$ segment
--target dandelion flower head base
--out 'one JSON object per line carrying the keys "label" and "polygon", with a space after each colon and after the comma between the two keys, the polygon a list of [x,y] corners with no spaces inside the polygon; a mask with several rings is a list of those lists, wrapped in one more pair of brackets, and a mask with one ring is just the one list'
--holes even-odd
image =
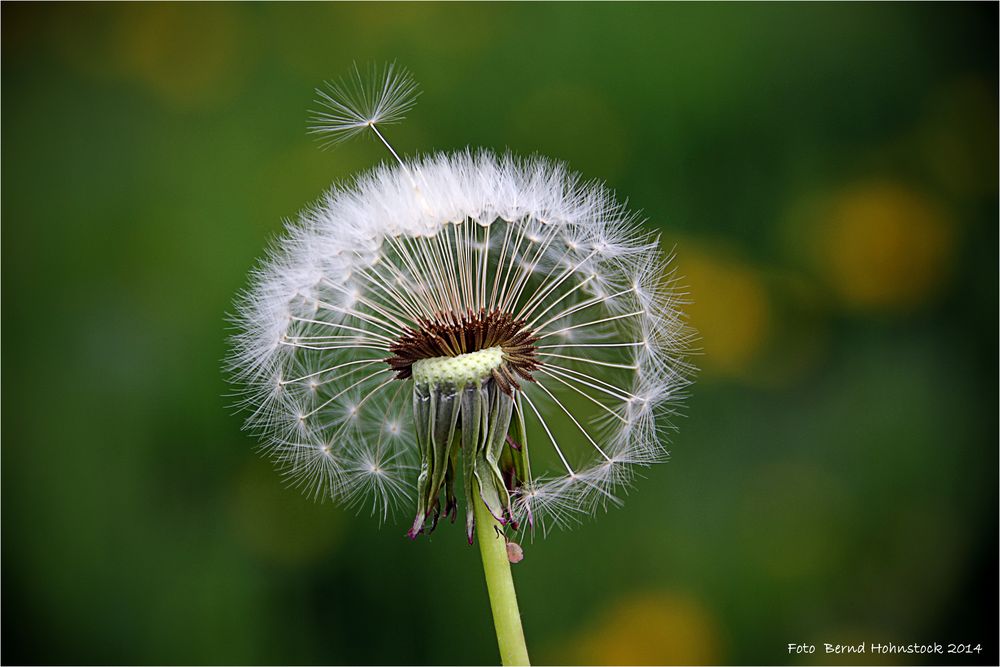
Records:
{"label": "dandelion flower head base", "polygon": [[537,339],[519,322],[506,313],[481,311],[457,317],[439,315],[434,322],[423,320],[419,329],[409,330],[389,348],[397,354],[387,361],[401,381],[412,377],[414,422],[420,456],[420,471],[417,482],[417,513],[408,535],[412,538],[423,532],[429,519],[428,532],[435,530],[440,513],[440,496],[444,492],[444,513],[454,521],[457,509],[455,486],[461,464],[468,539],[471,545],[475,526],[474,508],[478,496],[500,523],[518,525],[511,507],[511,495],[530,474],[527,470],[527,453],[524,447],[509,448],[508,433],[514,406],[514,391],[520,389],[515,374],[531,381],[530,371],[541,367],[533,344]]}

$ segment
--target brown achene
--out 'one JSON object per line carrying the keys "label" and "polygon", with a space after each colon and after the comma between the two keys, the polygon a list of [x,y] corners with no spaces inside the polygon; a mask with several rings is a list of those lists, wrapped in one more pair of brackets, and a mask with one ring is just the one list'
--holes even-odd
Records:
{"label": "brown achene", "polygon": [[385,360],[396,373],[396,379],[402,380],[412,377],[412,363],[422,359],[448,356],[452,357],[493,347],[502,347],[504,361],[491,372],[493,378],[503,393],[510,394],[521,386],[517,378],[533,382],[532,372],[541,366],[534,343],[538,340],[533,331],[526,328],[524,320],[515,320],[510,314],[497,310],[480,309],[478,313],[470,310],[460,315],[450,311],[437,313],[434,319],[419,319],[416,327],[409,328],[389,347],[393,355]]}

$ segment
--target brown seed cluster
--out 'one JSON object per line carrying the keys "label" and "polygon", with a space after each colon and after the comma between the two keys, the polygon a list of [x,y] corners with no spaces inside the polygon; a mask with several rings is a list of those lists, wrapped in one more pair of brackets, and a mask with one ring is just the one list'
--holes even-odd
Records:
{"label": "brown seed cluster", "polygon": [[531,372],[541,366],[534,343],[539,339],[527,328],[525,320],[516,320],[509,314],[498,310],[488,311],[481,309],[478,313],[471,310],[461,315],[452,312],[438,313],[433,320],[420,319],[417,327],[408,329],[389,347],[394,356],[385,360],[396,373],[396,379],[406,379],[412,376],[412,363],[422,359],[459,355],[493,347],[502,347],[503,360],[500,366],[492,371],[493,378],[504,393],[511,394],[514,389],[521,389],[517,377],[534,382]]}

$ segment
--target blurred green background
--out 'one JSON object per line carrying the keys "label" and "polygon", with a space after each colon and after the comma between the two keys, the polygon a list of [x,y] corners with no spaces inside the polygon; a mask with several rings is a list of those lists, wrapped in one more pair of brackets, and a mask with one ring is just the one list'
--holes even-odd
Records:
{"label": "blurred green background", "polygon": [[455,528],[412,543],[403,537],[407,515],[387,525],[287,491],[232,413],[220,366],[228,334],[224,316],[266,242],[330,184],[387,159],[375,143],[360,140],[323,153],[304,132],[314,88],[358,62],[396,60],[412,70],[425,91],[408,122],[387,132],[403,153],[483,146],[560,157],[588,177],[603,179],[659,228],[691,290],[691,323],[701,331],[700,375],[674,441],[672,463],[649,470],[618,510],[530,545],[515,572],[530,650],[538,663],[823,663],[846,658],[787,655],[790,642],[981,642],[979,655],[887,658],[887,662],[995,663],[997,659],[998,392],[997,5],[429,4],[4,5],[2,9],[2,602],[4,663],[491,663],[497,655],[478,556]]}

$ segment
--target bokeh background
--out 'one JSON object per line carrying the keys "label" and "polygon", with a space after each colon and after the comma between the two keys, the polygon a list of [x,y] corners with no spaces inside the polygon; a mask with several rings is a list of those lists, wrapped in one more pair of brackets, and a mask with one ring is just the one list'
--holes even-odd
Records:
{"label": "bokeh background", "polygon": [[[996,663],[997,657],[998,457],[997,4],[614,4],[241,4],[5,5],[2,9],[2,658],[5,663],[492,663],[497,655],[477,551],[448,527],[414,544],[404,538],[406,515],[387,525],[287,491],[233,416],[221,367],[232,299],[268,240],[329,185],[388,158],[374,142],[357,140],[325,153],[304,132],[314,88],[358,62],[396,60],[413,70],[425,93],[406,124],[387,130],[399,150],[409,153],[477,145],[559,157],[588,177],[604,179],[659,229],[691,291],[690,319],[701,334],[700,373],[667,464],[648,471],[620,509],[530,545],[515,572],[529,645],[538,663],[823,663],[822,642],[970,642],[983,652],[968,656],[886,658],[886,662]],[[787,654],[794,642],[818,643],[814,656]]]}

